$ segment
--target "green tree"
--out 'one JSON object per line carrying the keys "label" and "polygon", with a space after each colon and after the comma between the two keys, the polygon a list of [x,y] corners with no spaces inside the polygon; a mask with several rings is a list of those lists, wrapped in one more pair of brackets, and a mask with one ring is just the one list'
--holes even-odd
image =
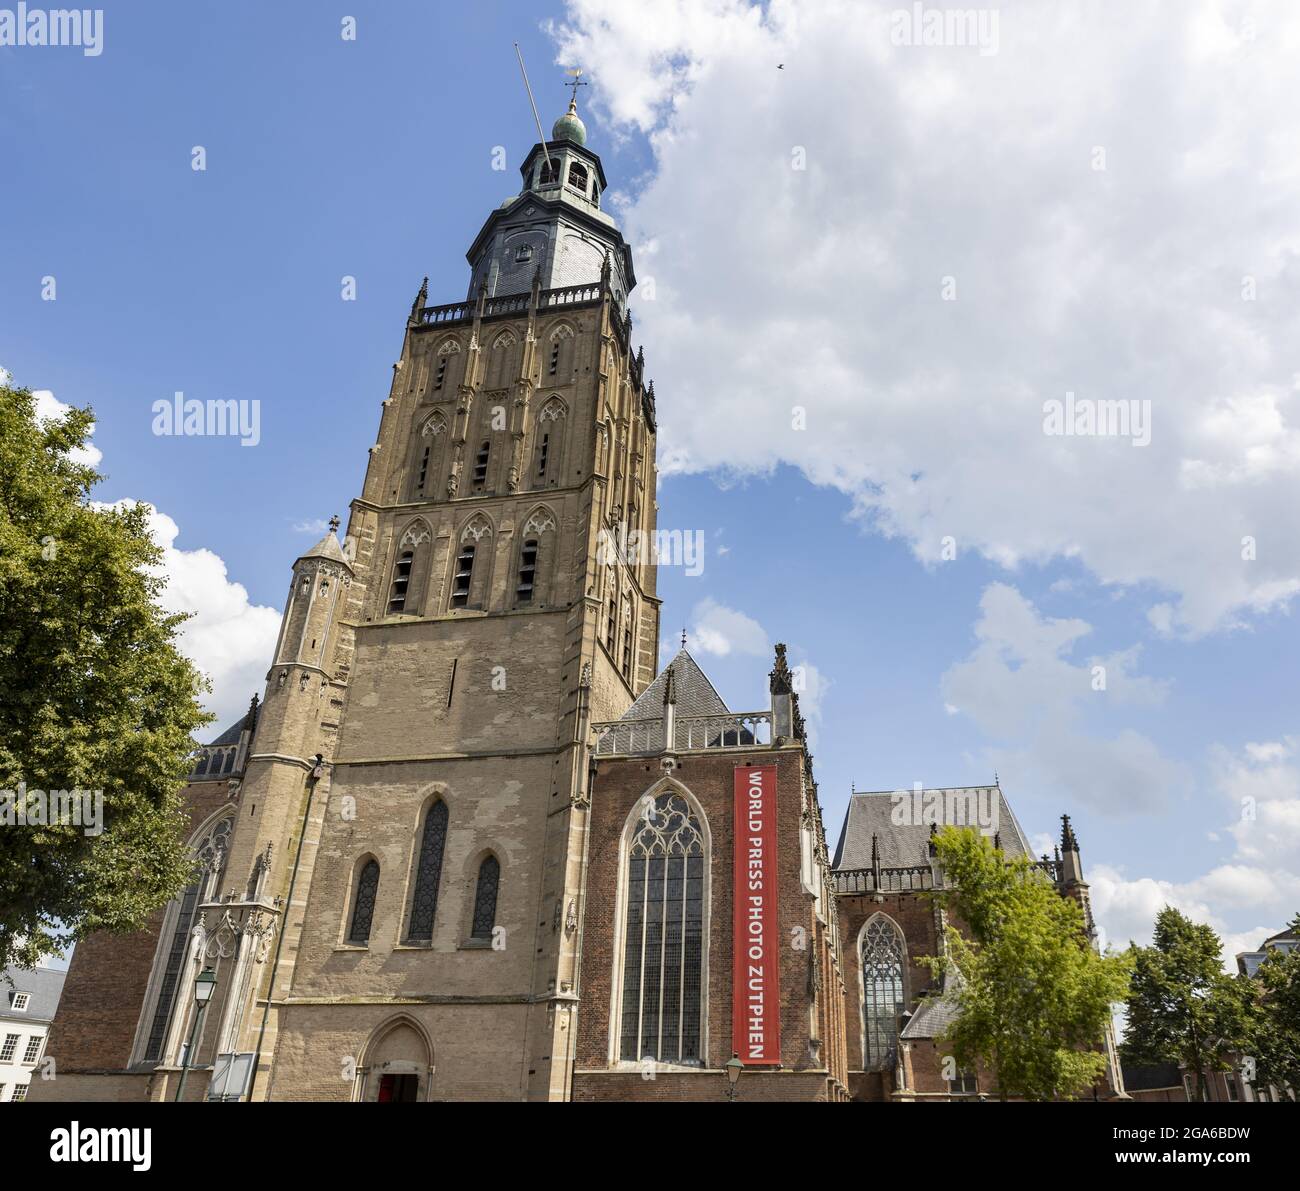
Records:
{"label": "green tree", "polygon": [[[1271,1085],[1289,1092],[1294,1098],[1300,1091],[1300,946],[1288,952],[1271,948],[1257,972],[1255,980],[1255,1010],[1249,1029],[1247,1052],[1255,1067],[1253,1083],[1259,1086]],[[1290,931],[1300,936],[1300,913],[1289,924]]]}
{"label": "green tree", "polygon": [[994,1072],[999,1096],[1041,1100],[1078,1097],[1099,1080],[1105,1068],[1104,1040],[1113,1005],[1125,998],[1129,966],[1126,956],[1103,956],[1093,949],[1080,905],[1059,893],[1048,877],[1025,858],[1008,858],[976,830],[946,827],[934,838],[949,891],[937,896],[965,925],[968,935],[951,928],[947,933],[947,960],[930,960],[936,974],[950,961],[958,969],[958,1015],[946,1038],[960,1067],[973,1069],[979,1063]]}
{"label": "green tree", "polygon": [[[150,913],[180,891],[190,874],[180,793],[195,730],[207,720],[196,701],[204,680],[174,646],[181,618],[160,607],[162,553],[149,534],[146,508],[95,508],[88,495],[102,477],[72,456],[86,442],[94,421],[91,410],[72,410],[61,420],[38,421],[31,392],[0,383],[0,964],[25,966],[96,930],[127,931],[142,927]],[[91,823],[49,822],[42,791],[102,791],[102,833],[95,834],[93,800],[87,804]]]}
{"label": "green tree", "polygon": [[1177,1063],[1197,1076],[1197,1100],[1207,1100],[1207,1073],[1228,1069],[1232,1055],[1244,1046],[1249,1024],[1251,992],[1246,983],[1223,972],[1220,939],[1210,926],[1193,922],[1173,907],[1166,906],[1157,914],[1152,947],[1133,947],[1134,969],[1127,1005],[1127,1028],[1122,1049],[1125,1060],[1136,1063]]}

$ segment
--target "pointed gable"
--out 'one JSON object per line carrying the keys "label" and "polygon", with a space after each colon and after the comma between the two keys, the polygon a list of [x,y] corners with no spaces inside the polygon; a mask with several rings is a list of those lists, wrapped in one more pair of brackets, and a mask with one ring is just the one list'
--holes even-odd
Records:
{"label": "pointed gable", "polygon": [[658,719],[663,716],[664,700],[670,671],[672,676],[677,716],[686,718],[716,715],[729,715],[730,711],[709,680],[684,646],[620,719],[624,721]]}

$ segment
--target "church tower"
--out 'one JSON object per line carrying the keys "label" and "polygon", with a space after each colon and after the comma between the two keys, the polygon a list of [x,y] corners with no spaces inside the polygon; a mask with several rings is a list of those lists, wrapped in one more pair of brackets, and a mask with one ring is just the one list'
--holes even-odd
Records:
{"label": "church tower", "polygon": [[466,301],[430,306],[425,282],[411,310],[364,481],[341,545],[332,533],[296,565],[274,665],[242,785],[225,877],[230,887],[204,917],[209,932],[224,915],[237,935],[256,912],[260,944],[244,967],[227,963],[198,1053],[257,1068],[251,1081],[237,1074],[230,1087],[258,1099],[563,1099],[569,1094],[587,808],[588,724],[619,717],[656,674],[660,612],[651,560],[624,552],[627,532],[655,530],[655,409],[625,303],[635,281],[630,250],[601,203],[607,180],[574,105],[522,162],[522,190],[493,211],[469,249],[470,293]]}

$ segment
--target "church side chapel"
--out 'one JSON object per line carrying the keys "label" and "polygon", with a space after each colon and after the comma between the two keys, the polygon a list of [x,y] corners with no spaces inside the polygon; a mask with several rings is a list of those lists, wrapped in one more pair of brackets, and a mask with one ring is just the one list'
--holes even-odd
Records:
{"label": "church side chapel", "polygon": [[[616,545],[656,531],[656,399],[626,302],[636,283],[631,250],[601,200],[608,182],[574,103],[520,163],[521,188],[490,213],[467,253],[471,281],[465,300],[431,306],[426,278],[407,317],[362,486],[340,541],[340,522],[294,563],[263,693],[241,721],[197,753],[186,791],[194,881],[143,933],[94,937],[77,946],[48,1045],[60,1077],[32,1084],[32,1099],[388,1102],[456,1100],[963,1100],[988,1090],[988,1073],[946,1071],[940,1040],[952,1003],[919,961],[942,952],[946,922],[931,895],[944,887],[924,814],[900,827],[889,794],[854,794],[833,858],[829,855],[799,694],[780,645],[761,709],[732,713],[685,647],[660,669],[660,606],[652,557]],[[1012,856],[1029,852],[1025,837],[998,787],[938,792],[943,807],[968,799],[993,811],[999,845]],[[1058,860],[1042,862],[1062,893],[1088,904],[1077,845],[1067,820]]]}

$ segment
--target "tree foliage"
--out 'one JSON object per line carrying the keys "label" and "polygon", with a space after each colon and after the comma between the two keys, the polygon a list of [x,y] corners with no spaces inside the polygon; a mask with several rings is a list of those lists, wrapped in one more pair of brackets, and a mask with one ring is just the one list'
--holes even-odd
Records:
{"label": "tree foliage", "polygon": [[[1300,1100],[1300,946],[1287,951],[1270,948],[1255,977],[1254,1011],[1248,1028],[1247,1055],[1254,1063],[1254,1082],[1258,1087],[1271,1085]],[[1288,925],[1292,933],[1300,935],[1300,913]]]}
{"label": "tree foliage", "polygon": [[1233,1055],[1244,1046],[1250,1017],[1251,990],[1248,983],[1222,971],[1221,940],[1209,925],[1194,923],[1174,907],[1166,906],[1157,914],[1152,947],[1133,947],[1134,969],[1127,1005],[1127,1028],[1122,1049],[1125,1060],[1136,1063],[1177,1063],[1196,1075],[1198,1100],[1207,1099],[1207,1072],[1227,1070]]}
{"label": "tree foliage", "polygon": [[[183,842],[184,821],[180,794],[196,729],[207,721],[196,700],[204,681],[174,645],[183,617],[167,614],[160,605],[162,552],[149,535],[146,507],[96,508],[88,494],[102,477],[74,457],[94,425],[91,410],[72,410],[60,420],[37,420],[32,393],[0,383],[0,963],[24,966],[90,932],[138,930],[149,914],[181,890],[191,873]],[[42,823],[41,792],[102,791],[102,834],[86,823]]]}
{"label": "tree foliage", "polygon": [[[961,975],[955,992],[959,1014],[945,1038],[962,1068],[985,1067],[994,1073],[999,1096],[1041,1100],[1079,1097],[1095,1084],[1105,1070],[1104,1040],[1113,1005],[1125,997],[1129,966],[1125,956],[1102,956],[1092,946],[1082,910],[1025,858],[1008,858],[975,830],[946,827],[934,838],[950,891],[940,896],[946,907],[965,924],[968,934],[952,928],[946,933],[948,958]],[[931,964],[942,971],[944,959]]]}

